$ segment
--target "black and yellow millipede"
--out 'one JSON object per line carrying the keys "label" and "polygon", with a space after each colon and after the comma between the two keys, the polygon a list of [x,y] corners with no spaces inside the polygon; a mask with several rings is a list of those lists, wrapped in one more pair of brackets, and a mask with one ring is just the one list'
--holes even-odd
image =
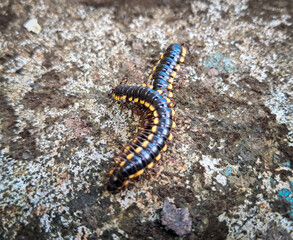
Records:
{"label": "black and yellow millipede", "polygon": [[111,92],[115,99],[128,103],[133,102],[140,105],[141,120],[143,119],[141,128],[130,143],[114,158],[114,167],[110,170],[107,188],[109,191],[113,191],[122,189],[128,185],[130,180],[139,176],[144,172],[146,168],[149,169],[153,167],[155,161],[161,160],[161,151],[166,151],[167,147],[166,142],[172,140],[173,136],[171,132],[176,125],[174,119],[174,109],[172,109],[175,105],[174,96],[172,92],[175,83],[174,79],[183,62],[187,52],[184,46],[177,44],[172,44],[167,49],[155,66],[152,73],[149,78],[148,83],[140,86],[130,86],[121,84],[114,88]]}

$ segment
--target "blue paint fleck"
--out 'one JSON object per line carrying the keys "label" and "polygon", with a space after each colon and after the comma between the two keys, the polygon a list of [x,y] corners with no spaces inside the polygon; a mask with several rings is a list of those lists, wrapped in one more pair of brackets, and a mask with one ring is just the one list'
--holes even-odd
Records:
{"label": "blue paint fleck", "polygon": [[279,164],[279,166],[284,167],[290,167],[290,162],[288,162],[290,161]]}
{"label": "blue paint fleck", "polygon": [[224,73],[232,73],[237,72],[237,70],[231,58],[225,57],[220,53],[222,52],[218,52],[216,53],[208,53],[207,55],[207,59],[203,61],[204,65],[209,68],[216,68],[219,72]]}
{"label": "blue paint fleck", "polygon": [[276,185],[277,181],[272,177],[271,176],[270,181],[271,185],[274,186]]}
{"label": "blue paint fleck", "polygon": [[[291,190],[287,189],[283,189],[279,191],[279,195],[284,199],[290,204],[290,208],[291,208],[287,213],[289,214],[291,219],[293,219],[293,195]],[[292,185],[292,181],[290,184]]]}
{"label": "blue paint fleck", "polygon": [[227,167],[221,171],[220,172],[221,174],[228,177],[229,176],[232,174],[233,168],[229,166],[230,167]]}
{"label": "blue paint fleck", "polygon": [[279,194],[283,197],[287,197],[293,192],[288,189],[283,189],[279,191]]}

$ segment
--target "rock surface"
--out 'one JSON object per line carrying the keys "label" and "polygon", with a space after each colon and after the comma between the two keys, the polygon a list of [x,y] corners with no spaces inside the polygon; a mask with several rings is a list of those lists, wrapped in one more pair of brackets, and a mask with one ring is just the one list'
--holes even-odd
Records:
{"label": "rock surface", "polygon": [[[24,1],[2,0],[0,4],[0,227],[0,239],[179,239],[160,225],[160,214],[164,200],[168,200],[180,208],[189,208],[192,221],[192,233],[180,238],[189,239],[264,239],[272,228],[276,234],[293,238],[293,179],[292,175],[293,145],[293,106],[292,102],[293,30],[292,20],[293,2],[285,0],[186,1],[172,0],[121,1],[99,0],[30,0]],[[137,187],[130,186],[127,192],[115,195],[105,191],[105,179],[115,152],[132,137],[137,128],[137,118],[131,118],[131,110],[122,110],[107,97],[107,92],[125,77],[129,77],[129,84],[140,84],[144,82],[162,52],[173,42],[189,44],[191,50],[186,60],[184,87],[176,91],[177,135],[161,163],[156,166],[158,172],[152,177],[144,177]],[[28,31],[23,25],[30,19],[36,19],[41,30],[38,34]]]}

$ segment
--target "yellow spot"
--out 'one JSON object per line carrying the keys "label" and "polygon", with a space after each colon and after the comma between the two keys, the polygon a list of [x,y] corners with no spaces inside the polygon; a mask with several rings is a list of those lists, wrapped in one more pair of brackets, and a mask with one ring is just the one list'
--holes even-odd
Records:
{"label": "yellow spot", "polygon": [[154,134],[150,134],[148,137],[148,140],[151,141],[152,141]]}
{"label": "yellow spot", "polygon": [[165,145],[162,150],[165,151],[167,150],[167,145]]}
{"label": "yellow spot", "polygon": [[174,122],[173,120],[172,127],[173,128],[177,127],[176,126],[175,120]]}
{"label": "yellow spot", "polygon": [[153,69],[154,72],[156,69],[156,65]]}
{"label": "yellow spot", "polygon": [[163,59],[164,58],[164,54],[162,54],[160,58]]}
{"label": "yellow spot", "polygon": [[161,58],[157,63],[157,65],[160,64],[161,60]]}
{"label": "yellow spot", "polygon": [[155,122],[153,123],[157,125],[159,122],[159,118],[155,118],[153,122]]}
{"label": "yellow spot", "polygon": [[175,81],[173,80],[175,79],[171,78],[167,81],[171,84]]}
{"label": "yellow spot", "polygon": [[109,171],[109,174],[112,175],[114,171],[114,169],[113,169]]}
{"label": "yellow spot", "polygon": [[131,154],[127,155],[126,159],[127,157],[127,160],[131,160],[133,158],[134,154],[133,153],[129,153]]}
{"label": "yellow spot", "polygon": [[135,143],[137,143],[137,140],[135,139],[132,141]]}
{"label": "yellow spot", "polygon": [[160,93],[158,94],[162,94],[162,90],[158,90],[156,91]]}
{"label": "yellow spot", "polygon": [[139,148],[136,148],[135,152],[136,154],[140,154],[141,150],[142,152],[142,147],[137,147]]}
{"label": "yellow spot", "polygon": [[174,69],[177,71],[180,69],[180,64],[177,64]]}
{"label": "yellow spot", "polygon": [[116,94],[114,93],[113,92],[113,97],[116,98]]}
{"label": "yellow spot", "polygon": [[171,132],[168,138],[169,141],[170,139],[170,142],[173,138],[173,136]]}
{"label": "yellow spot", "polygon": [[145,84],[140,85],[146,87],[146,84]]}
{"label": "yellow spot", "polygon": [[155,116],[153,117],[158,117],[159,116],[157,111],[154,111],[153,115]]}
{"label": "yellow spot", "polygon": [[174,71],[169,75],[174,78],[175,77],[177,73]]}
{"label": "yellow spot", "polygon": [[133,99],[133,97],[131,97],[127,99],[129,100],[127,101],[130,101],[130,103]]}
{"label": "yellow spot", "polygon": [[152,73],[149,77],[149,79],[152,79],[153,77]]}
{"label": "yellow spot", "polygon": [[152,162],[146,166],[148,167],[146,168],[150,168],[149,169],[153,167],[154,165],[154,163]]}
{"label": "yellow spot", "polygon": [[167,103],[169,104],[171,101],[169,98],[166,98]]}
{"label": "yellow spot", "polygon": [[179,60],[179,62],[183,63],[184,61],[184,57],[181,57]]}
{"label": "yellow spot", "polygon": [[131,179],[135,177],[135,175],[133,174],[129,176],[129,179]]}
{"label": "yellow spot", "polygon": [[124,161],[120,163],[120,167],[123,167],[125,165],[126,161]]}
{"label": "yellow spot", "polygon": [[123,186],[128,186],[129,182],[127,179],[123,184]]}
{"label": "yellow spot", "polygon": [[150,105],[149,109],[151,110],[149,111],[154,111],[155,109],[155,107],[151,105]]}
{"label": "yellow spot", "polygon": [[182,47],[182,51],[181,55],[184,57],[186,55],[187,51],[185,47]]}
{"label": "yellow spot", "polygon": [[144,141],[142,144],[142,145],[145,149],[147,147],[149,142],[148,141]]}
{"label": "yellow spot", "polygon": [[135,98],[134,101],[134,102],[138,102],[139,100],[139,98]]}
{"label": "yellow spot", "polygon": [[157,132],[157,126],[153,126],[151,130],[154,134],[155,133]]}
{"label": "yellow spot", "polygon": [[173,89],[173,85],[171,84],[168,85],[168,90],[172,90]]}
{"label": "yellow spot", "polygon": [[173,98],[174,96],[175,95],[171,92],[169,92],[168,96],[169,98]]}
{"label": "yellow spot", "polygon": [[150,84],[148,84],[148,87],[152,89],[153,89],[153,86]]}
{"label": "yellow spot", "polygon": [[145,101],[144,100],[140,100],[140,103],[143,104],[144,104]]}
{"label": "yellow spot", "polygon": [[134,174],[134,177],[136,177],[142,174],[143,174],[144,170],[145,169],[142,169],[140,170]]}
{"label": "yellow spot", "polygon": [[144,104],[148,109],[150,105],[150,103],[146,102],[145,102]]}
{"label": "yellow spot", "polygon": [[126,99],[127,96],[125,95],[121,97],[121,101],[122,100]]}
{"label": "yellow spot", "polygon": [[158,154],[155,158],[156,161],[159,161],[161,158],[161,154]]}

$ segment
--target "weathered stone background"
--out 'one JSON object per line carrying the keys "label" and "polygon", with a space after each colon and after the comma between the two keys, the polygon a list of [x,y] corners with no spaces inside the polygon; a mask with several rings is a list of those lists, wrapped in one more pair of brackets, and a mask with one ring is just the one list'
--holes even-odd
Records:
{"label": "weathered stone background", "polygon": [[[293,235],[293,179],[292,175],[293,143],[293,120],[292,85],[293,47],[292,28],[293,2],[284,0],[257,1],[251,0],[203,1],[108,1],[82,0],[68,1],[46,0],[1,0],[0,7],[0,77],[1,81],[0,98],[1,117],[0,192],[0,239],[178,239],[174,233],[165,230],[160,221],[160,213],[165,199],[180,207],[188,207],[193,220],[192,233],[180,239],[291,239]],[[115,196],[104,190],[106,175],[114,155],[123,144],[130,140],[138,125],[137,118],[132,118],[130,110],[122,109],[106,96],[107,91],[120,82],[126,75],[131,83],[141,83],[145,81],[158,58],[170,43],[189,43],[190,53],[186,61],[184,86],[176,91],[177,101],[176,107],[178,124],[177,136],[153,177],[144,177],[142,182]],[[43,30],[38,34],[29,31],[23,26],[26,21],[35,17]]]}

